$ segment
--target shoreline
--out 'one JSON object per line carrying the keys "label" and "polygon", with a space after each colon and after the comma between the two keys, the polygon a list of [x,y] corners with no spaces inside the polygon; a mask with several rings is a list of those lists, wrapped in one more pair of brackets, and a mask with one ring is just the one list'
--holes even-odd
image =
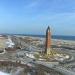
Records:
{"label": "shoreline", "polygon": [[[75,36],[71,36],[61,35],[52,35],[52,39],[57,39],[64,40],[68,40],[75,41]],[[45,38],[45,35],[26,35],[20,34],[22,35],[18,34],[20,35],[16,34],[18,35],[14,34],[13,36],[23,37],[33,37],[38,38],[36,37],[41,38]],[[9,35],[7,36],[12,36],[12,35],[13,34]]]}

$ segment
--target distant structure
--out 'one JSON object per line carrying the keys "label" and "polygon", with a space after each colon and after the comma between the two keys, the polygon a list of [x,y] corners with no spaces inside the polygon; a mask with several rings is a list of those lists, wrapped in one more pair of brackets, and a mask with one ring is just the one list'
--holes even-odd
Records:
{"label": "distant structure", "polygon": [[45,54],[50,55],[51,53],[51,35],[50,28],[49,25],[46,31],[46,37],[45,50]]}

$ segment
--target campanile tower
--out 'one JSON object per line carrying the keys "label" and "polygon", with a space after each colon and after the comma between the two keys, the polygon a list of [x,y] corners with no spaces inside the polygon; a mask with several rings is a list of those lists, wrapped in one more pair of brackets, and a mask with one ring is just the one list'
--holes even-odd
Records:
{"label": "campanile tower", "polygon": [[51,33],[49,25],[46,31],[46,43],[45,46],[46,44],[45,49],[45,54],[51,54]]}

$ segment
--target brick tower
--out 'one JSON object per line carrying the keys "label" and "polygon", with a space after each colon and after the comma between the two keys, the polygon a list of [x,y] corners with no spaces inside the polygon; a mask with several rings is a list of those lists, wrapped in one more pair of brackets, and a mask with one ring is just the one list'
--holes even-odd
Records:
{"label": "brick tower", "polygon": [[46,44],[45,49],[45,54],[50,55],[51,53],[51,35],[50,28],[49,25],[46,31],[46,42],[45,46]]}

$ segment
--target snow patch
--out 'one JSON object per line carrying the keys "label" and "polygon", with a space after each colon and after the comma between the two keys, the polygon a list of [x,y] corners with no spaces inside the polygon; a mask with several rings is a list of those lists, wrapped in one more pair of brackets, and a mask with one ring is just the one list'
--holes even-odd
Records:
{"label": "snow patch", "polygon": [[9,75],[9,74],[2,72],[0,72],[0,75]]}

